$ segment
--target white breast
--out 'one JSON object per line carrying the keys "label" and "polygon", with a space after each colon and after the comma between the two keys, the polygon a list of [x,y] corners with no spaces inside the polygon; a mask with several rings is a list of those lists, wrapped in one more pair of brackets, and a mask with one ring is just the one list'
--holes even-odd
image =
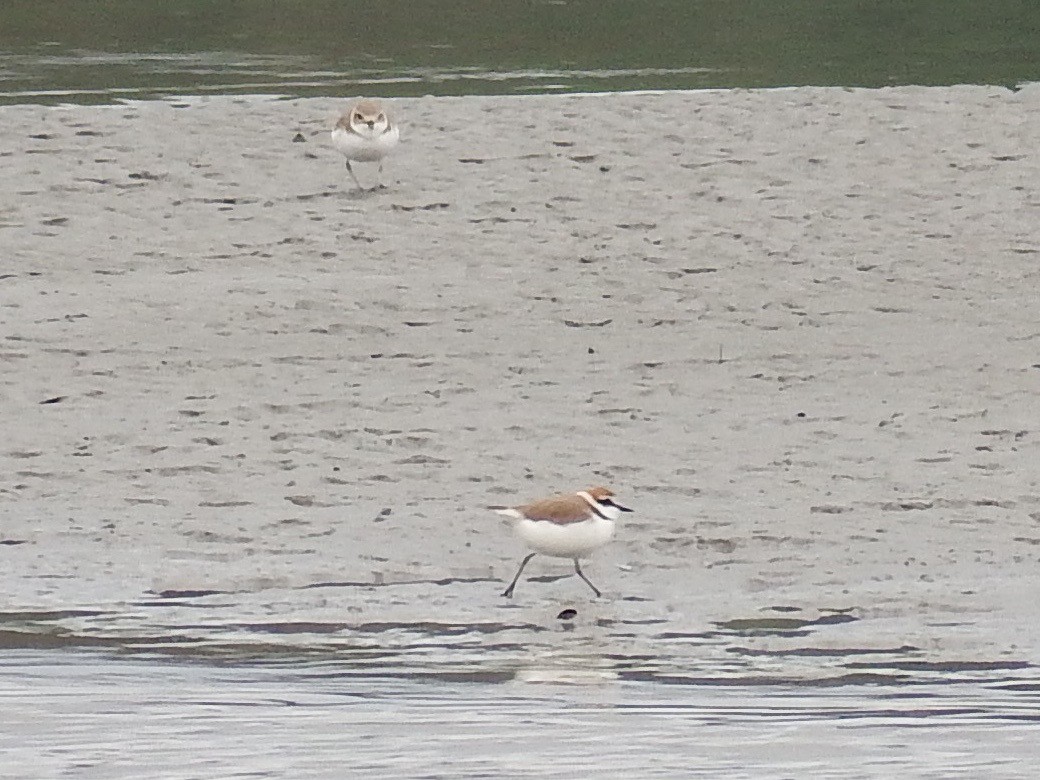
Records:
{"label": "white breast", "polygon": [[529,547],[537,552],[556,557],[581,558],[610,541],[614,533],[615,522],[597,517],[577,523],[561,525],[546,521],[519,520],[516,527],[517,534]]}
{"label": "white breast", "polygon": [[360,135],[338,127],[332,131],[332,140],[337,149],[349,159],[362,162],[370,162],[382,160],[397,144],[400,136],[398,128],[394,126],[385,132],[368,137]]}

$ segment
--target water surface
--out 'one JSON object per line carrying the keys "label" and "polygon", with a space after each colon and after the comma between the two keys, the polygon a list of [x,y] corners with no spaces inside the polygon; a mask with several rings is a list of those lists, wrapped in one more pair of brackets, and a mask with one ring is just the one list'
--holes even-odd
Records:
{"label": "water surface", "polygon": [[949,0],[941,3],[841,0],[569,0],[416,3],[393,0],[338,2],[181,0],[176,3],[124,0],[69,3],[62,0],[13,0],[0,5],[0,100],[108,102],[115,97],[237,92],[312,95],[375,93],[394,96],[806,85],[886,86],[894,84],[1017,83],[1040,80],[1040,5],[1024,0]]}
{"label": "water surface", "polygon": [[638,608],[579,605],[575,620],[555,621],[545,605],[499,609],[493,619],[462,622],[233,621],[233,612],[249,608],[227,594],[156,594],[122,615],[90,610],[3,614],[0,635],[0,744],[7,776],[144,777],[330,777],[334,776],[527,777],[622,776],[714,777],[1031,776],[1040,732],[1040,674],[1028,662],[942,660],[919,648],[866,642],[854,616],[833,613],[807,620],[795,610],[766,610],[764,615],[711,626],[700,632],[675,633],[662,621],[619,617]]}

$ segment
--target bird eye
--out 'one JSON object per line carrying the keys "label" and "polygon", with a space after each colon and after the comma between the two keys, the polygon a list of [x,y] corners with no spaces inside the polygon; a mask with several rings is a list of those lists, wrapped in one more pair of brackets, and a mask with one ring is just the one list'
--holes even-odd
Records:
{"label": "bird eye", "polygon": [[355,117],[355,121],[359,121],[359,122],[363,121],[363,117],[360,113],[356,113],[354,119]]}

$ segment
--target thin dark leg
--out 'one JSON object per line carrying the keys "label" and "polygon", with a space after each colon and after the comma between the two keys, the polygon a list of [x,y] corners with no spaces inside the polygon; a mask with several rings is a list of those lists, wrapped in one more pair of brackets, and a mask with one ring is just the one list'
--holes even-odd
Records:
{"label": "thin dark leg", "polygon": [[515,576],[510,584],[502,594],[504,597],[511,598],[515,587],[520,577],[523,570],[527,564],[535,555],[535,553],[531,553],[526,557],[523,560]]}
{"label": "thin dark leg", "polygon": [[346,164],[347,169],[354,181],[360,191],[365,192],[364,188],[361,184],[353,170],[349,159],[348,161],[347,159]]}
{"label": "thin dark leg", "polygon": [[574,559],[576,573],[588,584],[598,598],[602,595],[598,588],[585,576],[580,567],[578,559]]}

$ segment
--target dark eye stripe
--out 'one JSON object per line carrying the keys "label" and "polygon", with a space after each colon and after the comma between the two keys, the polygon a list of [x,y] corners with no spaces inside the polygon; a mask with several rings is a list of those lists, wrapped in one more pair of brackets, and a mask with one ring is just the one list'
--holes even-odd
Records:
{"label": "dark eye stripe", "polygon": [[609,497],[607,497],[600,500],[599,502],[601,505],[610,506],[616,509],[621,512],[629,512],[634,511],[615,502],[614,500]]}

